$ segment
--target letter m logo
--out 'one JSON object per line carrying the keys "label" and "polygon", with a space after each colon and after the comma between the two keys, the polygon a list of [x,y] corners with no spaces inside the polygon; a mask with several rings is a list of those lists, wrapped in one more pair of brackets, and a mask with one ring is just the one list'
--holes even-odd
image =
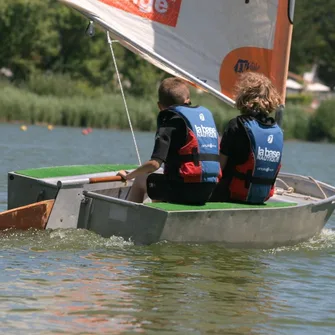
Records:
{"label": "letter m logo", "polygon": [[248,60],[239,59],[234,67],[234,71],[237,73],[242,73],[248,71],[250,67],[249,62]]}

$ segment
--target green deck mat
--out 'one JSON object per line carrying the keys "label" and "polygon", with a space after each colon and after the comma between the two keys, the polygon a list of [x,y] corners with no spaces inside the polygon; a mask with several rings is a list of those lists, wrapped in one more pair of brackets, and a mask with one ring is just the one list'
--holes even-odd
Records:
{"label": "green deck mat", "polygon": [[79,165],[63,166],[40,168],[15,171],[15,173],[26,176],[41,179],[46,178],[61,177],[81,175],[108,172],[112,172],[122,170],[128,170],[137,168],[137,165],[116,165],[107,164],[103,165]]}
{"label": "green deck mat", "polygon": [[235,203],[210,203],[210,202],[202,206],[187,205],[183,205],[167,203],[146,203],[147,206],[167,211],[186,211],[209,210],[232,209],[244,209],[265,208],[270,208],[289,207],[296,206],[296,203],[276,202],[269,202],[265,204],[261,205],[255,205]]}

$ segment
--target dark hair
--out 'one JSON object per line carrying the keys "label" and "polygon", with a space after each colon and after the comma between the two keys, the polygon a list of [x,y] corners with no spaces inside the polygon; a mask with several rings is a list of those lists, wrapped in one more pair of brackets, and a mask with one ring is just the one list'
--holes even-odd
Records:
{"label": "dark hair", "polygon": [[172,105],[181,105],[187,102],[190,98],[190,92],[188,87],[185,82],[181,79],[175,77],[171,77],[163,80],[160,85],[158,91],[158,95],[159,103],[165,107],[168,107]]}

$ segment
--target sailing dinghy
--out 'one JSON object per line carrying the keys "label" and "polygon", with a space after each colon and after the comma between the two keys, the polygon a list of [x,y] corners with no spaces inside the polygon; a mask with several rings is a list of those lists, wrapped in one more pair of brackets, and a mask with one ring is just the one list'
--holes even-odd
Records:
{"label": "sailing dinghy", "polygon": [[286,245],[291,245],[307,240],[320,232],[335,209],[335,188],[310,177],[281,173],[276,181],[276,194],[268,203],[259,206],[228,203],[208,203],[203,206],[188,206],[165,203],[155,203],[147,202],[139,204],[125,200],[132,183],[124,184],[116,174],[120,170],[132,171],[137,165],[90,165],[88,166],[60,166],[17,171],[9,173],[8,186],[8,208],[13,210],[19,207],[48,200],[54,201],[52,209],[46,225],[34,228],[48,228],[52,229],[65,228],[81,228],[91,230],[105,237],[119,236],[138,244],[149,244],[164,240],[178,242],[215,242],[222,243],[228,247],[249,248],[271,248]]}
{"label": "sailing dinghy", "polygon": [[[151,203],[150,198],[142,205],[125,200],[132,182],[125,185],[116,175],[119,170],[134,170],[136,166],[97,165],[93,166],[74,166],[54,167],[10,172],[8,183],[8,208],[11,209],[45,200],[55,200],[45,228],[82,228],[91,230],[106,237],[114,235],[142,244],[149,244],[164,240],[179,242],[219,242],[229,247],[250,248],[271,248],[284,245],[291,245],[307,240],[320,232],[335,209],[335,188],[310,177],[280,173],[276,183],[276,194],[269,202],[261,206],[227,203],[209,203],[203,206],[188,206],[164,203]],[[262,72],[272,80],[285,101],[285,90],[291,41],[294,6],[294,0],[231,0],[227,1],[217,0],[206,1],[200,0],[58,0],[80,12],[90,20],[90,32],[94,21],[106,30],[112,51],[112,41],[109,36],[156,66],[173,75],[178,76],[201,88],[230,105],[234,105],[232,90],[239,74],[246,71]]]}

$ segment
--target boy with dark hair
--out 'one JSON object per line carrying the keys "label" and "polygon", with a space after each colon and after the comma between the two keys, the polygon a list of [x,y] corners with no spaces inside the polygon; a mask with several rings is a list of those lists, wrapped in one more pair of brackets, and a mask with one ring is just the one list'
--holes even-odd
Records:
{"label": "boy with dark hair", "polygon": [[[146,193],[154,201],[170,202],[184,204],[204,204],[209,198],[221,175],[219,160],[219,142],[218,133],[211,112],[206,108],[199,106],[191,106],[189,86],[180,78],[167,78],[161,84],[158,91],[158,105],[160,112],[158,116],[155,143],[151,159],[135,170],[128,174],[124,171],[120,171],[119,175],[125,180],[136,179],[129,193],[127,200],[142,203]],[[164,162],[164,174],[151,174],[162,166]]]}

